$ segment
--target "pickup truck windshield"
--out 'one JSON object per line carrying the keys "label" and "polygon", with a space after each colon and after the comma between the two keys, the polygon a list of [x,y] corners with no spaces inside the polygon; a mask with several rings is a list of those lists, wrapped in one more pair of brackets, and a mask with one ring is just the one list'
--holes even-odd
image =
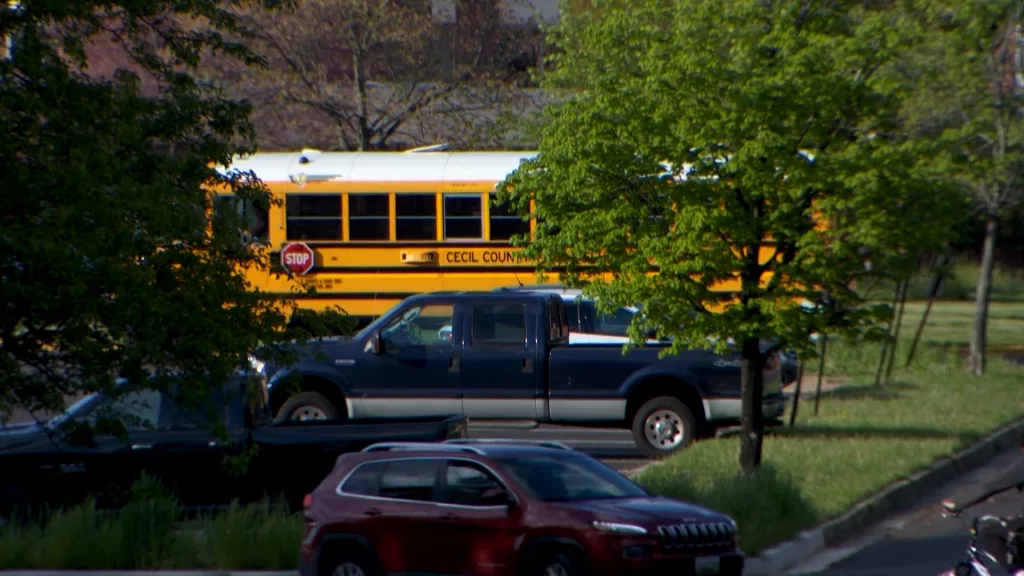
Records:
{"label": "pickup truck windshield", "polygon": [[588,458],[573,456],[567,457],[560,454],[557,458],[550,456],[510,457],[500,459],[505,468],[537,499],[548,502],[559,502],[602,499],[637,498],[650,496],[645,490],[606,466]]}

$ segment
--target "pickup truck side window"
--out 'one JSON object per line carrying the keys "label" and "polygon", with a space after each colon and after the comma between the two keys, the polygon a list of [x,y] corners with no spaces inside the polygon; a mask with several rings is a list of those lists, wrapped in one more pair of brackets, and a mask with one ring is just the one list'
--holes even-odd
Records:
{"label": "pickup truck side window", "polygon": [[380,481],[379,496],[385,498],[428,502],[433,501],[439,469],[443,459],[413,459],[392,461],[388,462]]}
{"label": "pickup truck side window", "polygon": [[149,389],[144,389],[127,393],[111,403],[99,406],[88,415],[87,419],[89,423],[95,425],[100,418],[108,418],[120,420],[128,431],[134,431],[157,430],[164,422],[165,418],[161,418],[164,398],[161,391]]}
{"label": "pickup truck side window", "polygon": [[386,468],[387,462],[367,462],[357,467],[340,486],[340,491],[348,494],[368,496],[378,496],[380,487],[382,474]]}
{"label": "pickup truck side window", "polygon": [[175,430],[189,430],[212,429],[217,420],[229,430],[246,426],[243,402],[235,402],[236,398],[224,390],[215,390],[200,402],[186,402],[181,398],[171,395],[165,395],[164,400],[165,419],[169,428]]}
{"label": "pickup truck side window", "polygon": [[491,506],[499,495],[507,493],[505,487],[490,473],[481,466],[472,462],[461,460],[448,460],[445,475],[445,491],[440,501],[446,503],[467,506]]}
{"label": "pickup truck side window", "polygon": [[475,345],[526,346],[526,304],[519,304],[495,303],[491,304],[473,304],[471,313],[472,325],[471,342]]}
{"label": "pickup truck side window", "polygon": [[[567,307],[561,299],[557,298],[548,299],[548,315],[549,343],[553,343],[567,341],[571,330],[572,322],[577,321],[568,317]],[[583,319],[579,317],[579,309],[577,306],[577,317],[581,322],[577,325],[582,331],[585,327],[582,323]]]}
{"label": "pickup truck side window", "polygon": [[381,330],[381,337],[388,349],[399,349],[412,346],[452,346],[452,330],[454,314],[454,305],[449,303],[433,303],[411,308],[393,320]]}

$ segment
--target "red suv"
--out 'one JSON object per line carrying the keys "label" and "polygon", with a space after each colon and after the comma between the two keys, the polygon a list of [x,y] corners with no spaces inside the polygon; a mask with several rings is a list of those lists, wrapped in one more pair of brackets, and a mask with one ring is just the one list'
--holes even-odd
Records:
{"label": "red suv", "polygon": [[442,443],[381,443],[339,457],[333,470],[304,503],[307,524],[300,555],[300,576],[381,576],[385,574],[509,575],[551,576],[693,573],[742,574],[744,557],[738,546],[736,523],[724,514],[686,502],[653,495],[606,464],[557,443],[455,440]]}

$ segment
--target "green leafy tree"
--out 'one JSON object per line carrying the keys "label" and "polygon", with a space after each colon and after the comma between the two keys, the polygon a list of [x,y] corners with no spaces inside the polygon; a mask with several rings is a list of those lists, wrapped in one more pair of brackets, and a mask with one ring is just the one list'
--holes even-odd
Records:
{"label": "green leafy tree", "polygon": [[[226,2],[184,1],[54,3],[22,0],[16,10],[0,11],[0,36],[13,39],[13,50],[0,64],[0,121],[5,133],[0,142],[0,308],[0,411],[57,412],[69,397],[100,391],[117,397],[125,388],[115,384],[120,377],[142,387],[167,388],[176,382],[182,397],[197,403],[247,361],[247,354],[259,346],[295,336],[285,329],[288,303],[276,302],[247,284],[243,272],[246,267],[269,265],[267,253],[239,242],[241,223],[233,213],[214,213],[208,191],[218,186],[255,202],[270,202],[267,190],[251,174],[219,173],[213,166],[230,164],[234,154],[247,151],[251,134],[247,105],[229,100],[194,80],[190,73],[206,53],[221,53],[257,66],[260,62],[241,44],[226,41],[224,34],[245,35]],[[110,38],[132,65],[110,77],[91,76],[87,48]],[[144,78],[153,93],[141,92]]]}
{"label": "green leafy tree", "polygon": [[[548,88],[570,93],[564,103],[550,108],[537,158],[525,162],[502,186],[499,202],[511,202],[524,215],[535,200],[538,229],[534,238],[516,238],[544,274],[556,270],[567,283],[582,286],[606,307],[640,304],[645,313],[629,327],[633,343],[640,344],[649,329],[674,340],[666,355],[688,347],[727,347],[730,338],[741,352],[742,396],[741,471],[758,467],[761,458],[763,373],[767,358],[764,340],[793,346],[805,356],[814,354],[807,331],[826,329],[849,336],[862,335],[892,312],[887,305],[867,306],[849,284],[879,274],[905,273],[918,253],[941,245],[957,194],[933,173],[928,144],[898,137],[898,111],[907,92],[891,66],[920,38],[919,27],[894,5],[837,0],[739,0],[725,3],[696,0],[607,0],[598,11],[566,17],[554,34],[559,51],[545,77]],[[712,286],[731,280],[739,285],[735,299],[723,302]],[[798,306],[803,299],[817,300],[824,293],[836,305],[812,310]],[[759,257],[766,246],[772,258]]]}
{"label": "green leafy tree", "polygon": [[907,108],[908,127],[920,137],[933,138],[946,144],[945,167],[971,200],[974,215],[983,219],[984,225],[980,270],[975,292],[975,310],[970,333],[967,371],[974,374],[984,374],[986,363],[987,326],[989,300],[992,287],[996,243],[1001,223],[1011,218],[1024,199],[1024,100],[1020,75],[1024,70],[1019,63],[1021,47],[1020,27],[1024,16],[1024,3],[1019,0],[986,0],[966,2],[937,1],[931,4],[926,21],[931,31],[930,40],[912,54],[913,76],[917,89]]}

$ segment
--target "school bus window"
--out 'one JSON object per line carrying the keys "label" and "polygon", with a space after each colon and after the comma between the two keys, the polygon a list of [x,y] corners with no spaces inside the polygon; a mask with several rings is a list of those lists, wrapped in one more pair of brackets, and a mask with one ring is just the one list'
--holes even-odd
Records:
{"label": "school bus window", "polygon": [[242,199],[229,195],[217,195],[214,199],[214,219],[215,231],[219,231],[227,223],[225,219],[226,213],[233,213],[233,218],[238,218],[231,223],[236,224],[242,228],[242,238],[245,243],[259,243],[264,244],[269,241],[269,229],[268,210],[252,199]]}
{"label": "school bus window", "polygon": [[338,240],[342,239],[341,194],[293,194],[286,197],[287,218],[286,223],[286,240],[304,241],[309,240]]}
{"label": "school bus window", "polygon": [[471,239],[478,240],[482,238],[482,214],[481,197],[478,193],[473,195],[444,195],[444,236],[445,240],[458,239]]}
{"label": "school bus window", "polygon": [[515,234],[528,234],[530,226],[528,221],[513,212],[507,205],[498,205],[496,201],[497,195],[492,193],[490,196],[491,203],[490,214],[490,240],[509,241]]}
{"label": "school bus window", "polygon": [[387,194],[349,194],[349,240],[358,241],[389,240],[389,198]]}
{"label": "school bus window", "polygon": [[436,196],[432,194],[397,194],[396,199],[396,240],[436,240]]}

